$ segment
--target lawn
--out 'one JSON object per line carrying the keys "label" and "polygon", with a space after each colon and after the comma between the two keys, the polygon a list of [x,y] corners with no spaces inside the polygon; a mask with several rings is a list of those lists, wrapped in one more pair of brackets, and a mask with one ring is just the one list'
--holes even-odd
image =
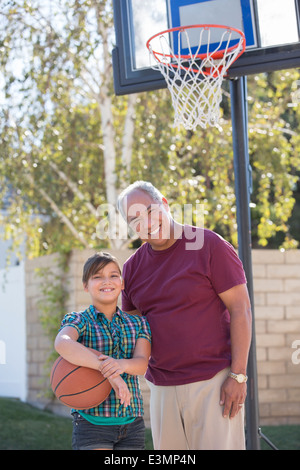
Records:
{"label": "lawn", "polygon": [[[57,416],[50,412],[39,410],[27,404],[14,399],[0,398],[0,450],[71,450],[72,422],[70,418]],[[146,449],[153,449],[151,434],[147,429],[146,442]]]}
{"label": "lawn", "polygon": [[[72,429],[71,419],[57,416],[49,412],[39,410],[29,405],[13,399],[0,398],[0,450],[70,450]],[[280,426],[276,427],[262,427],[262,431],[279,450],[300,450],[300,426]],[[146,437],[146,449],[153,450],[150,430],[147,430]],[[262,449],[266,450],[271,448],[262,441]]]}

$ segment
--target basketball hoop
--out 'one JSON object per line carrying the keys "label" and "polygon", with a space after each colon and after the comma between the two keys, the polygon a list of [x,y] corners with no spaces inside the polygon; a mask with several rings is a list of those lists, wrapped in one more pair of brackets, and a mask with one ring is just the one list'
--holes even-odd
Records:
{"label": "basketball hoop", "polygon": [[[159,69],[165,79],[172,98],[172,103],[175,111],[174,124],[177,128],[181,124],[187,129],[195,130],[198,124],[205,129],[207,125],[214,126],[218,124],[220,115],[220,105],[222,98],[222,83],[227,74],[228,68],[245,52],[246,42],[244,33],[234,28],[218,25],[194,25],[169,29],[152,36],[147,42],[147,47],[155,61],[154,69]],[[196,46],[192,46],[192,38],[194,42],[196,33]]]}

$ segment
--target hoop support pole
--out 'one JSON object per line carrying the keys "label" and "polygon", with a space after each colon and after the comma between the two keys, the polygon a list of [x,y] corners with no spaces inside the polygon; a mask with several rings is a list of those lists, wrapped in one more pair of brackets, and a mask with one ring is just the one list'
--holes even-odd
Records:
{"label": "hoop support pole", "polygon": [[250,207],[250,197],[251,191],[250,170],[248,146],[248,136],[247,81],[247,77],[241,77],[230,81],[232,125],[234,160],[235,186],[237,213],[238,239],[238,252],[244,267],[252,310],[252,340],[249,355],[247,372],[248,378],[248,389],[245,409],[246,413],[246,435],[247,449],[254,450],[260,450],[259,433],[259,415],[258,394],[257,373],[256,350],[254,309],[252,262],[251,222]]}

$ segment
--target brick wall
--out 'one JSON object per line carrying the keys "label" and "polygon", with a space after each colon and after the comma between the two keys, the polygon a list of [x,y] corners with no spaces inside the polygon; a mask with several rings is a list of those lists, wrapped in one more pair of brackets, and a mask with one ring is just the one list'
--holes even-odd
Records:
{"label": "brick wall", "polygon": [[[300,424],[300,365],[292,363],[292,355],[295,350],[291,347],[295,340],[300,340],[300,251],[281,252],[273,250],[253,250],[252,256],[253,264],[258,375],[259,393],[260,424]],[[51,255],[26,262],[27,360],[27,371],[28,401],[38,406],[51,408],[60,413],[69,413],[68,408],[51,403],[42,396],[42,392],[49,379],[45,375],[45,362],[49,352],[53,347],[45,336],[39,321],[37,302],[41,297],[41,279],[35,275],[35,268],[49,266],[58,274],[57,255]],[[89,303],[89,296],[82,289],[81,277],[83,263],[94,251],[85,250],[71,252],[66,286],[69,296],[66,306],[66,311],[81,310]],[[149,392],[143,377],[140,382],[144,394],[146,422],[149,426]],[[132,252],[128,251],[113,252],[122,264]]]}
{"label": "brick wall", "polygon": [[40,313],[38,307],[38,303],[43,297],[41,293],[41,280],[36,273],[36,269],[48,267],[56,271],[58,275],[60,273],[57,267],[56,255],[51,255],[31,260],[26,260],[25,265],[25,281],[26,303],[26,345],[27,381],[27,401],[37,406],[43,407],[46,402],[42,395],[43,390],[49,383],[48,377],[45,379],[45,364],[50,351],[52,347],[48,338],[46,337],[39,319]]}
{"label": "brick wall", "polygon": [[294,341],[300,340],[300,250],[285,252],[269,250],[254,250],[252,255],[253,265],[257,353],[260,417],[263,424],[300,424],[300,364],[293,364],[292,357],[294,350],[292,346]]}

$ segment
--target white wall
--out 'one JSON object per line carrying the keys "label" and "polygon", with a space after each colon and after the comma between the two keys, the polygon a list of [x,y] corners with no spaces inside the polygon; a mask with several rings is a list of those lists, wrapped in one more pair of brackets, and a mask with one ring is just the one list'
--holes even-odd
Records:
{"label": "white wall", "polygon": [[26,380],[26,308],[24,262],[19,265],[5,269],[0,269],[0,396],[13,397],[26,400],[27,391]]}

